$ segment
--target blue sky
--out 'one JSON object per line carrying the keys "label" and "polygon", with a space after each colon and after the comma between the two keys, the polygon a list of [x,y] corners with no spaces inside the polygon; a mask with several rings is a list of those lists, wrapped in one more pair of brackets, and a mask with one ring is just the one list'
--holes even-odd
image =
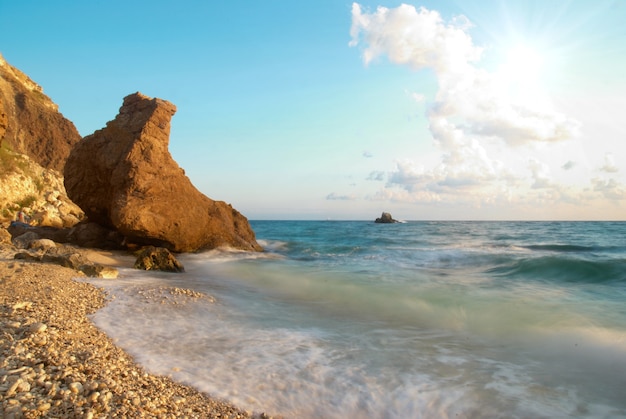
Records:
{"label": "blue sky", "polygon": [[198,189],[213,199],[227,201],[250,219],[374,219],[384,210],[402,219],[626,219],[626,25],[626,1],[424,1],[420,2],[319,0],[315,2],[271,1],[60,1],[0,0],[0,54],[35,80],[85,136],[102,127],[117,114],[123,97],[136,91],[171,101],[179,108],[171,123],[170,152]]}

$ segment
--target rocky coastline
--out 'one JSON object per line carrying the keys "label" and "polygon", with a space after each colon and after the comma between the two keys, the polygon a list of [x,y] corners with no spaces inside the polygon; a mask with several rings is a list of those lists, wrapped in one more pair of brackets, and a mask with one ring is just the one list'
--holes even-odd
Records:
{"label": "rocky coastline", "polygon": [[[254,414],[217,400],[190,387],[174,382],[170,378],[147,373],[89,320],[89,316],[106,304],[107,297],[103,291],[90,284],[74,279],[81,275],[75,270],[57,265],[13,259],[17,250],[4,245],[0,249],[0,325],[2,332],[0,343],[0,418],[68,417],[75,418],[126,418],[270,418],[264,414]],[[125,266],[131,263],[125,253],[83,249],[92,262],[114,267]],[[171,292],[179,294],[187,291],[177,289]]]}
{"label": "rocky coastline", "polygon": [[[228,418],[269,417],[264,414],[254,415],[161,376],[147,373],[90,321],[89,316],[106,304],[107,296],[102,290],[75,278],[85,276],[115,279],[118,266],[133,267],[128,251],[146,251],[139,268],[184,272],[170,252],[193,252],[224,246],[250,251],[262,251],[246,218],[229,204],[209,198],[196,189],[169,153],[169,125],[176,108],[169,102],[136,93],[126,97],[118,115],[102,129],[82,139],[72,122],[65,118],[39,85],[18,69],[0,57],[0,248],[0,418]],[[192,291],[175,288],[163,290],[176,298],[202,298]]]}

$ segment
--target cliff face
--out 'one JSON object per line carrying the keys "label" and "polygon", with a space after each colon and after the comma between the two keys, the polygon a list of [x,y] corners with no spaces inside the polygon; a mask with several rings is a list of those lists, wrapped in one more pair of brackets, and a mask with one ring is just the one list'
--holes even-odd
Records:
{"label": "cliff face", "polygon": [[22,72],[9,64],[0,56],[0,143],[16,152],[26,155],[35,162],[45,168],[62,172],[66,160],[72,148],[81,138],[73,123],[58,112],[58,106],[48,97],[43,93],[43,89]]}
{"label": "cliff face", "polygon": [[73,123],[59,114],[57,105],[44,95],[41,87],[18,69],[8,64],[0,54],[0,220],[3,224],[15,219],[17,212],[22,210],[34,225],[62,227],[72,226],[83,218],[83,211],[67,198],[61,173],[71,149],[81,138]]}

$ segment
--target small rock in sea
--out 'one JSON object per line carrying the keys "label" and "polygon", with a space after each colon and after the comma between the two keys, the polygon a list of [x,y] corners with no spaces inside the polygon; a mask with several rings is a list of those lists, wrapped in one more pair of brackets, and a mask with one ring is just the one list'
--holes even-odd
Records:
{"label": "small rock in sea", "polygon": [[390,213],[384,212],[383,212],[380,218],[376,218],[375,223],[398,223],[398,221],[394,219],[393,218]]}

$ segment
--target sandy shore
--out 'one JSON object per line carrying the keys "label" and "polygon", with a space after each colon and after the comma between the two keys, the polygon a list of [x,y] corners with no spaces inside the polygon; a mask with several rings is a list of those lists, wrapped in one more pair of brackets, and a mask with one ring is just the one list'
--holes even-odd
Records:
{"label": "sandy shore", "polygon": [[[34,418],[38,417],[79,418],[129,417],[137,418],[246,418],[254,416],[231,405],[214,400],[190,387],[179,384],[166,377],[148,374],[91,322],[87,317],[105,304],[105,293],[90,284],[73,280],[79,275],[76,271],[55,265],[13,260],[13,252],[6,248],[0,249],[0,403],[0,418]],[[87,256],[95,262],[112,265],[127,263],[105,252],[90,251]],[[255,417],[268,418],[264,413]]]}

